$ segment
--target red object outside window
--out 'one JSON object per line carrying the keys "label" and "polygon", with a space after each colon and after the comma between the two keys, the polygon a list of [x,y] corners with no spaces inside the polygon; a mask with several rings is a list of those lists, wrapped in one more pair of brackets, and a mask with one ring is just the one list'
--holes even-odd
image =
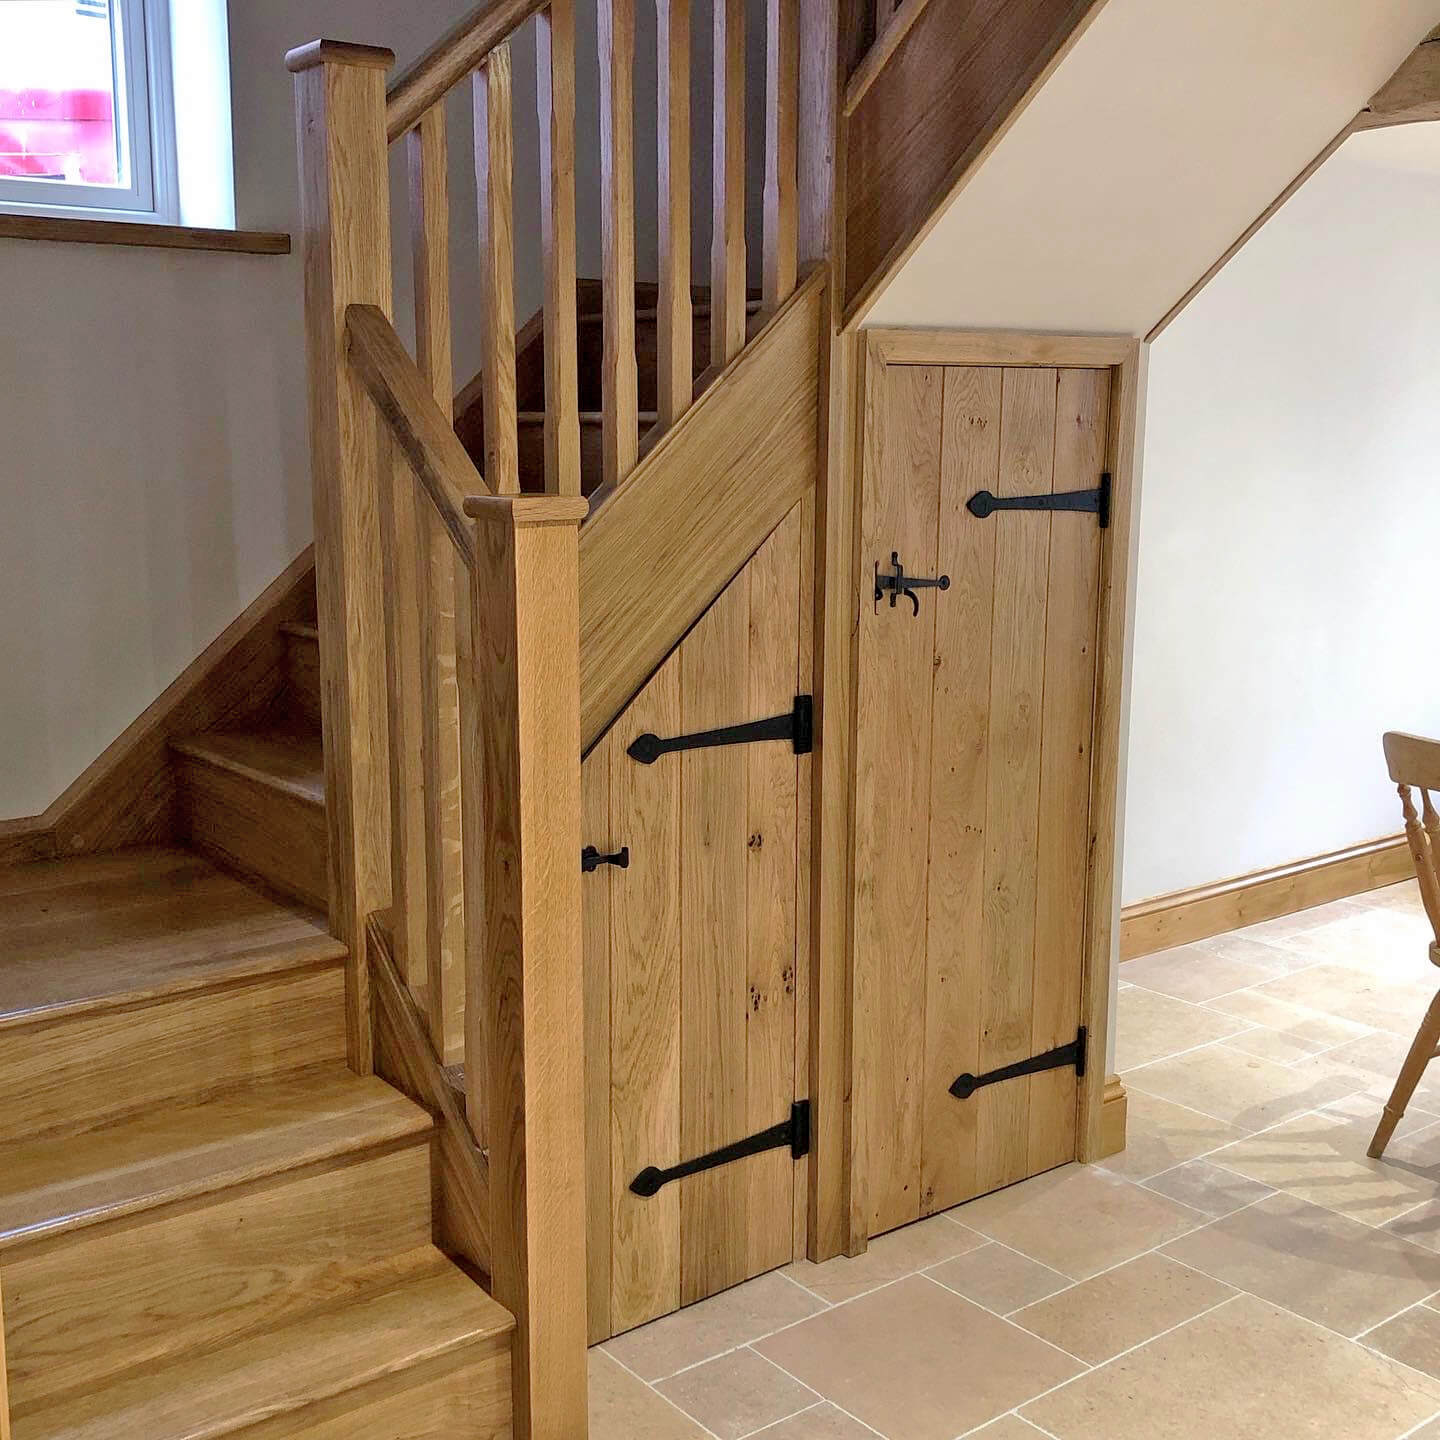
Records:
{"label": "red object outside window", "polygon": [[56,179],[95,185],[113,185],[119,182],[113,97],[108,91],[96,89],[44,90],[0,90],[0,176]]}

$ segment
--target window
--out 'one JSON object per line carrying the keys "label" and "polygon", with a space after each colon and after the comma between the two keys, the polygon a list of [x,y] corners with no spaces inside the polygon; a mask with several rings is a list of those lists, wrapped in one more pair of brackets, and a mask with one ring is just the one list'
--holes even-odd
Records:
{"label": "window", "polygon": [[35,214],[173,222],[178,220],[168,0],[0,0],[0,209]]}

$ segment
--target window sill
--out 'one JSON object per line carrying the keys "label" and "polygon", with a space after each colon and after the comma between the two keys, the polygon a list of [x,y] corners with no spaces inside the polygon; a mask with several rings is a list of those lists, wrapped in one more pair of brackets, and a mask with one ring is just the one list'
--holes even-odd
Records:
{"label": "window sill", "polygon": [[62,242],[210,251],[262,255],[285,255],[291,252],[291,236],[283,232],[216,230],[146,223],[45,217],[0,212],[0,239],[21,239]]}

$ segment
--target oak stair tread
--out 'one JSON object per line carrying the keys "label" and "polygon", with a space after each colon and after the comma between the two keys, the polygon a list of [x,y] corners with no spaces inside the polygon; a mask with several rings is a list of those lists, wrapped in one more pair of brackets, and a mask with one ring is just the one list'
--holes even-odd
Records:
{"label": "oak stair tread", "polygon": [[295,1076],[253,1084],[194,1103],[161,1107],[86,1134],[24,1140],[0,1146],[0,1255],[10,1248],[157,1207],[425,1135],[433,1125],[428,1113],[378,1078],[358,1076],[341,1064]]}
{"label": "oak stair tread", "polygon": [[159,847],[30,864],[0,878],[0,1030],[138,1003],[276,973],[343,961],[347,949],[329,933],[322,916],[305,906],[277,901],[186,849]]}
{"label": "oak stair tread", "polygon": [[289,730],[272,730],[251,732],[208,732],[170,742],[178,753],[231,772],[323,809],[325,799],[323,749],[319,735]]}
{"label": "oak stair tread", "polygon": [[434,1269],[395,1287],[277,1329],[134,1374],[14,1418],[14,1440],[218,1440],[339,1397],[387,1377],[470,1350],[478,1355],[506,1350],[514,1322],[509,1313],[436,1251]]}

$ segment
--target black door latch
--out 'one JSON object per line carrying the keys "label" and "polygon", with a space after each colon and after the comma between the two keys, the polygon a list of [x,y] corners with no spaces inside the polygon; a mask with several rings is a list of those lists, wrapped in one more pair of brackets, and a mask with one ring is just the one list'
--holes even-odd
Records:
{"label": "black door latch", "polygon": [[1081,1026],[1074,1042],[978,1076],[968,1073],[959,1075],[949,1087],[949,1093],[957,1099],[968,1099],[979,1089],[992,1084],[1053,1069],[1074,1067],[1077,1077],[1084,1077],[1086,1070],[1087,1031]]}
{"label": "black door latch", "polygon": [[880,574],[878,560],[875,565],[875,588],[874,599],[877,610],[882,599],[888,594],[890,607],[894,608],[898,597],[902,595],[910,600],[914,608],[914,616],[918,617],[920,609],[919,596],[914,592],[923,588],[934,588],[945,592],[951,584],[949,575],[930,578],[910,576],[905,573],[897,551],[891,553],[892,574]]}
{"label": "black door latch", "polygon": [[650,1166],[638,1173],[628,1186],[631,1192],[643,1198],[649,1198],[670,1182],[774,1149],[788,1146],[794,1159],[802,1158],[810,1152],[810,1101],[793,1102],[789,1119],[758,1133],[667,1169]]}
{"label": "black door latch", "polygon": [[796,696],[792,712],[761,720],[664,739],[649,732],[639,735],[627,748],[627,755],[648,766],[667,753],[703,748],[789,739],[796,755],[810,754],[813,748],[813,701],[810,695]]}
{"label": "black door latch", "polygon": [[581,852],[582,873],[592,873],[602,865],[609,865],[624,869],[629,868],[629,846],[624,846],[619,850],[611,854],[601,854],[595,845],[586,845]]}
{"label": "black door latch", "polygon": [[984,519],[996,511],[1004,510],[1073,511],[1097,514],[1100,529],[1108,529],[1110,518],[1111,474],[1105,473],[1096,489],[1036,495],[997,497],[987,490],[980,490],[967,501],[967,509],[978,518]]}

